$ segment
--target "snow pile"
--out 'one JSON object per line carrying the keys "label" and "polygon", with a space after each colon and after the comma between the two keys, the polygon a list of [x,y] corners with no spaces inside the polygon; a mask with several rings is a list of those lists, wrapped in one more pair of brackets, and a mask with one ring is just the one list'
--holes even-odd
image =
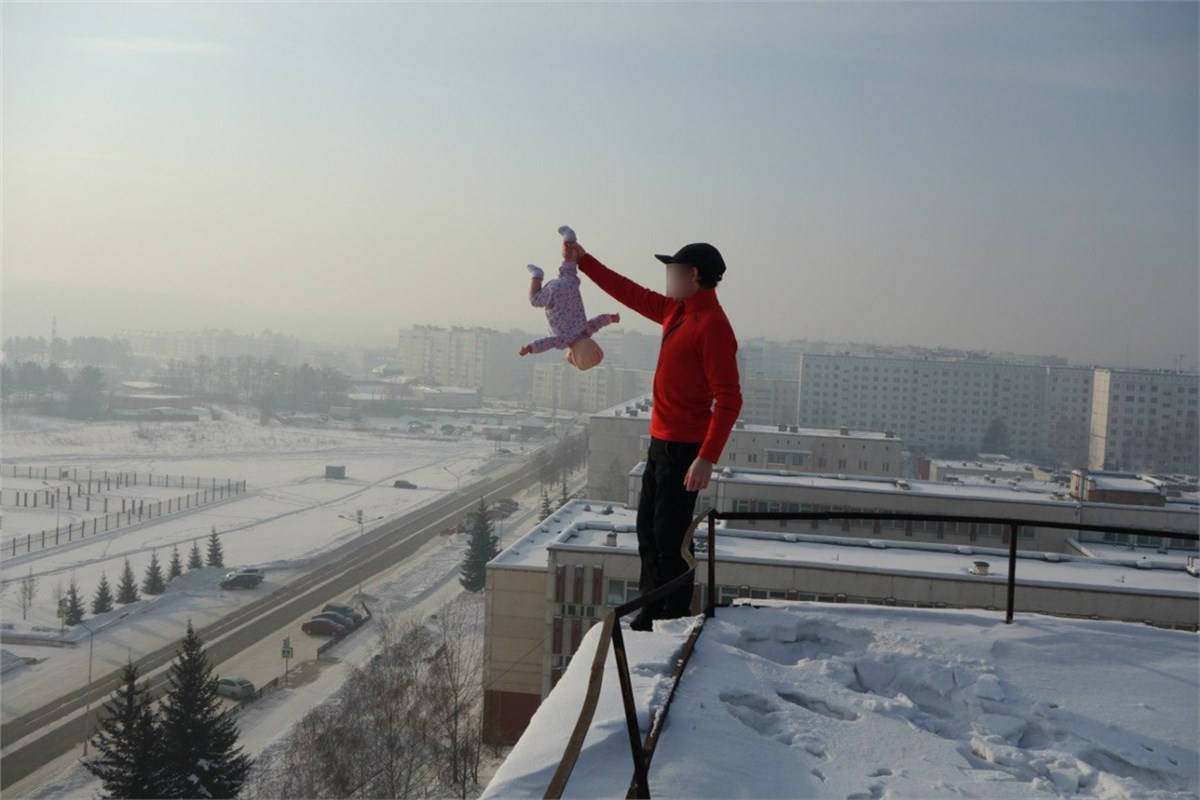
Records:
{"label": "snow pile", "polygon": [[[651,791],[675,796],[1004,797],[1079,794],[1108,797],[1193,797],[1199,789],[1197,635],[1133,624],[1022,615],[1006,626],[1001,613],[757,601],[765,606],[722,609],[707,623],[678,690],[650,771]],[[597,634],[597,625],[486,792],[493,796],[541,796],[554,770],[578,710]],[[633,772],[611,656],[595,725],[567,789],[566,796],[622,794]],[[626,633],[640,706],[661,692],[686,621],[676,621],[653,633]],[[644,737],[647,714],[640,709]]]}
{"label": "snow pile", "polygon": [[0,674],[6,673],[13,669],[23,666],[26,662],[24,658],[6,649],[0,649]]}

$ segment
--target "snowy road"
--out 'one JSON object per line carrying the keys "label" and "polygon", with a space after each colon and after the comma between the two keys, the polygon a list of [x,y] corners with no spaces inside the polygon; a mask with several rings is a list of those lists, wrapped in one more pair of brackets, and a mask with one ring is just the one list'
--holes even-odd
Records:
{"label": "snowy road", "polygon": [[[214,664],[224,661],[273,634],[278,628],[323,602],[334,599],[371,576],[404,560],[477,501],[480,493],[489,499],[508,495],[537,480],[524,465],[516,465],[473,488],[469,498],[462,494],[453,495],[424,509],[408,522],[375,534],[369,541],[338,561],[319,568],[265,598],[252,603],[201,631]],[[117,675],[114,671],[83,688],[3,725],[3,746],[6,751],[0,764],[0,787],[6,787],[81,741],[90,733],[90,722],[82,712],[89,696],[94,704],[107,696],[116,685]],[[140,659],[144,673],[163,668],[174,654],[174,643]],[[151,677],[156,688],[165,678],[164,672]],[[66,721],[47,731],[47,726],[62,720]]]}

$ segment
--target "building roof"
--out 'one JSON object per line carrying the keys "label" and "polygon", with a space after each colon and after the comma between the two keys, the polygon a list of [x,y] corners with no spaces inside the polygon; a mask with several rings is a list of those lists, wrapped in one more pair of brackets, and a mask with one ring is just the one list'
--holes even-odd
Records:
{"label": "building roof", "polygon": [[[738,529],[719,525],[716,538],[717,562],[791,566],[914,577],[946,578],[1006,585],[1007,576],[1007,550],[971,545],[960,545]],[[1075,587],[1096,591],[1145,593],[1196,598],[1197,579],[1185,571],[1183,564],[1151,559],[1143,551],[1124,557],[1103,558],[1020,550],[1017,571],[1020,586]],[[571,525],[544,543],[547,550],[610,553],[617,549],[636,557],[638,548],[635,526],[617,526],[615,545],[607,545],[609,530],[586,523]],[[990,575],[973,575],[971,569],[976,561],[988,561]],[[702,544],[696,558],[703,560]]]}
{"label": "building roof", "polygon": [[611,530],[636,531],[636,511],[623,504],[583,499],[572,499],[505,549],[487,564],[488,568],[534,569],[543,570],[547,567],[546,548],[551,542],[565,534],[570,535],[577,531],[590,528],[606,533]]}
{"label": "building roof", "polygon": [[1093,473],[1088,475],[1087,479],[1094,488],[1104,491],[1114,491],[1134,493],[1161,494],[1159,487],[1139,477],[1119,477]]}
{"label": "building roof", "polygon": [[931,464],[937,466],[939,470],[967,469],[975,471],[983,470],[1001,472],[1014,472],[1031,474],[1038,468],[1033,463],[999,457],[987,458],[982,453],[978,459],[937,459],[931,460]]}
{"label": "building roof", "polygon": [[[757,601],[724,609],[705,622],[675,694],[649,770],[650,794],[683,797],[1016,797],[1093,791],[1097,785],[1122,798],[1167,793],[1195,794],[1200,765],[1195,707],[1195,634],[1121,622],[1064,619],[1020,613],[1013,625],[1004,625],[1002,612]],[[602,625],[594,625],[585,635],[575,656],[483,793],[482,798],[543,797],[583,705]],[[597,706],[564,797],[623,797],[632,775],[632,759],[614,657],[606,658]],[[634,704],[643,735],[668,696],[674,666],[697,617],[656,622],[654,632],[623,631]]]}
{"label": "building roof", "polygon": [[[780,426],[754,423],[746,423],[739,420],[733,431],[743,430],[761,434],[783,434],[844,439],[902,441],[897,434],[889,435],[888,431],[864,431],[850,430],[845,434],[840,433],[839,429],[811,428],[789,424],[786,430],[780,430]],[[649,413],[652,408],[650,395],[643,395],[617,404],[609,408],[592,414],[591,418],[615,418],[649,420]],[[637,416],[629,416],[626,412],[635,409],[639,411]]]}
{"label": "building roof", "polygon": [[[977,500],[1055,505],[1072,504],[1085,506],[1120,505],[1108,503],[1082,502],[1070,497],[1068,491],[1060,485],[1041,481],[1021,481],[1015,484],[972,481],[951,482],[896,479],[866,476],[850,476],[821,473],[801,473],[784,471],[724,467],[714,474],[714,479],[724,483],[759,484],[874,493],[965,500]],[[1197,508],[1187,501],[1154,508],[1158,510],[1195,514]],[[644,463],[639,463],[629,474],[637,477],[644,468]]]}
{"label": "building roof", "polygon": [[[1003,583],[1006,579],[1006,550],[975,546],[739,529],[718,522],[717,561],[727,563],[789,564],[802,567]],[[487,564],[489,568],[546,570],[548,549],[607,554],[617,551],[637,556],[636,510],[623,505],[575,498],[508,547]],[[1196,596],[1197,580],[1185,571],[1181,563],[1149,558],[1143,553],[1101,558],[1019,550],[1018,576],[1022,585],[1069,586],[1098,590]],[[971,575],[971,568],[977,560],[990,562],[990,576]],[[609,545],[609,533],[615,533],[615,544]]]}

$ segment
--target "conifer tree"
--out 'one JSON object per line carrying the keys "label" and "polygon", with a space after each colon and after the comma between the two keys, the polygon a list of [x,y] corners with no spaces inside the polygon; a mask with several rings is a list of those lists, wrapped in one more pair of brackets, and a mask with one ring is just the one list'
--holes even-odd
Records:
{"label": "conifer tree", "polygon": [[182,574],[183,570],[181,558],[178,550],[178,546],[174,545],[172,550],[172,554],[166,578],[168,582]]}
{"label": "conifer tree", "polygon": [[188,559],[187,568],[189,571],[205,567],[202,553],[199,545],[198,540],[193,540],[193,544]]}
{"label": "conifer tree", "polygon": [[103,571],[95,595],[92,602],[92,612],[94,616],[112,610],[113,606],[113,597],[110,586],[107,580],[106,574]]}
{"label": "conifer tree", "polygon": [[152,551],[151,559],[145,574],[142,585],[142,591],[147,595],[155,595],[162,594],[165,588],[165,581],[156,551]]}
{"label": "conifer tree", "polygon": [[238,730],[235,720],[221,706],[216,683],[201,640],[189,620],[187,632],[168,671],[168,687],[160,708],[163,773],[163,797],[187,797],[232,798],[238,795],[252,762],[237,744]]}
{"label": "conifer tree", "polygon": [[128,559],[125,559],[122,573],[118,583],[117,596],[117,602],[124,605],[130,603],[138,601],[140,598],[135,577]]}
{"label": "conifer tree", "polygon": [[207,557],[207,566],[212,567],[224,567],[223,549],[216,531],[215,525],[212,529],[209,539]]}
{"label": "conifer tree", "polygon": [[460,584],[469,591],[478,592],[484,590],[486,574],[486,564],[498,554],[498,538],[494,533],[494,526],[489,518],[486,504],[481,497],[478,507],[471,514],[472,522],[468,547],[460,567]]}
{"label": "conifer tree", "polygon": [[65,625],[73,626],[79,624],[82,620],[86,612],[85,607],[80,595],[75,577],[71,577],[65,597],[65,615],[63,621]]}
{"label": "conifer tree", "polygon": [[96,754],[83,762],[85,768],[101,781],[108,798],[152,798],[164,796],[161,785],[160,752],[156,718],[152,710],[148,680],[138,684],[138,669],[131,660],[123,670],[121,684],[103,707],[103,714],[92,742]]}

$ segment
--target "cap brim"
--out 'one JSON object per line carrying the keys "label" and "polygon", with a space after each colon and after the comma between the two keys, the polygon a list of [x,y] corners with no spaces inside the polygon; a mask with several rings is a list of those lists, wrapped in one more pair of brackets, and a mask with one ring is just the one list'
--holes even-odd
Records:
{"label": "cap brim", "polygon": [[656,254],[655,257],[663,263],[666,264],[677,263],[673,255],[666,255]]}

